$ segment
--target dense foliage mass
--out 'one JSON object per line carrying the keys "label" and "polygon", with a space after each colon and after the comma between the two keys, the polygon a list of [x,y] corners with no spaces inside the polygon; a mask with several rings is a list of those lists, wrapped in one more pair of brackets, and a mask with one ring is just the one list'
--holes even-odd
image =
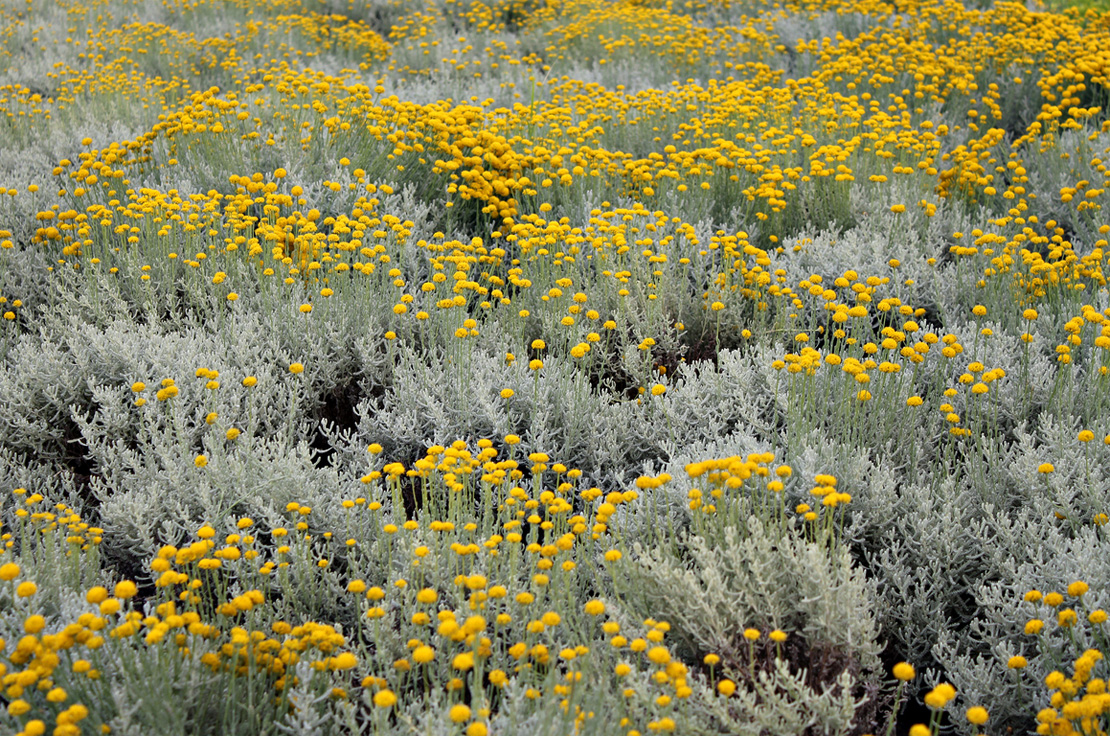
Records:
{"label": "dense foliage mass", "polygon": [[0,23],[0,729],[25,736],[107,733],[753,734],[1105,733],[1109,723],[1107,606],[1110,600],[1110,294],[1107,290],[1110,14],[1036,12],[1013,2],[978,8],[934,0],[426,0],[3,1]]}

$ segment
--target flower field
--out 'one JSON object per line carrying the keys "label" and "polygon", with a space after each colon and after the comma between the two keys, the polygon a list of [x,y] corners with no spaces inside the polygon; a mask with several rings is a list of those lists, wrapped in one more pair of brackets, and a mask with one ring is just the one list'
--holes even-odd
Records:
{"label": "flower field", "polygon": [[567,735],[1102,734],[1110,727],[1110,299],[1105,272],[1110,240],[1110,13],[918,0],[161,0],[0,0],[0,733],[20,734],[364,734]]}

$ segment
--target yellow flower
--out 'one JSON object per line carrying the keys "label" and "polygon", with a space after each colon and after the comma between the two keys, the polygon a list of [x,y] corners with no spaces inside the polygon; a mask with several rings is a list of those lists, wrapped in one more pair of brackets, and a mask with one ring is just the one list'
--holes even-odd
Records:
{"label": "yellow flower", "polygon": [[925,696],[924,700],[926,705],[934,709],[943,709],[955,696],[955,690],[949,683],[940,683],[929,692]]}
{"label": "yellow flower", "polygon": [[388,708],[396,704],[398,698],[391,690],[385,689],[375,693],[373,699],[374,705],[380,708]]}
{"label": "yellow flower", "polygon": [[138,592],[137,586],[133,581],[125,580],[116,584],[114,591],[114,595],[119,598],[126,600],[135,596]]}
{"label": "yellow flower", "polygon": [[25,581],[17,586],[16,592],[18,597],[25,598],[32,596],[36,593],[38,589],[36,583],[29,581]]}
{"label": "yellow flower", "polygon": [[0,566],[0,580],[11,581],[18,577],[21,571],[19,566],[14,563],[6,563]]}
{"label": "yellow flower", "polygon": [[966,712],[966,719],[972,724],[978,726],[985,724],[989,717],[989,715],[985,708],[978,706],[970,707]]}
{"label": "yellow flower", "polygon": [[339,670],[345,670],[352,669],[357,666],[358,662],[356,656],[352,653],[348,652],[344,652],[333,658],[330,663],[330,669]]}
{"label": "yellow flower", "polygon": [[723,695],[727,697],[732,695],[736,690],[736,686],[734,682],[730,680],[724,679],[717,684],[717,690]]}
{"label": "yellow flower", "polygon": [[204,453],[195,457],[194,462],[195,467],[200,468],[204,468],[208,463],[208,459]]}
{"label": "yellow flower", "polygon": [[304,364],[296,362],[289,365],[288,369],[291,373],[295,374],[299,374],[303,373],[304,369]]}
{"label": "yellow flower", "polygon": [[471,714],[471,710],[468,706],[461,704],[457,704],[452,706],[449,712],[449,717],[452,722],[458,723],[462,723],[470,719]]}
{"label": "yellow flower", "polygon": [[904,662],[900,662],[893,667],[893,674],[895,678],[903,682],[907,682],[911,680],[915,677],[915,670],[911,664]]}

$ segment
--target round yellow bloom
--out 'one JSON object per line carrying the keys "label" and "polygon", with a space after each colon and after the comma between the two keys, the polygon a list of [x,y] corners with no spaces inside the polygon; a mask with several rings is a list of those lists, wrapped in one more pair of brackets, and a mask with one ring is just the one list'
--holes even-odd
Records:
{"label": "round yellow bloom", "polygon": [[385,689],[375,693],[373,699],[374,705],[380,708],[388,708],[396,704],[398,698],[391,690]]}
{"label": "round yellow bloom", "polygon": [[894,666],[893,671],[894,677],[899,680],[905,682],[912,680],[915,676],[915,670],[911,664],[904,662],[900,662]]}
{"label": "round yellow bloom", "polygon": [[955,696],[955,690],[949,683],[940,683],[929,692],[925,696],[924,700],[926,705],[934,709],[943,709]]}
{"label": "round yellow bloom", "polygon": [[297,362],[289,365],[288,369],[291,373],[295,374],[299,374],[303,373],[304,369],[304,364]]}
{"label": "round yellow bloom", "polygon": [[732,695],[736,690],[736,686],[734,682],[730,680],[724,679],[717,684],[717,690],[723,695],[727,697]]}
{"label": "round yellow bloom", "polygon": [[129,599],[137,595],[138,591],[136,584],[132,581],[128,580],[118,582],[114,589],[114,595],[119,598],[124,599]]}
{"label": "round yellow bloom", "polygon": [[488,732],[487,726],[481,722],[474,722],[469,725],[466,730],[466,736],[487,736]]}
{"label": "round yellow bloom", "polygon": [[27,634],[36,634],[43,630],[45,626],[45,620],[43,616],[36,614],[28,617],[24,623],[24,629]]}
{"label": "round yellow bloom", "polygon": [[591,616],[595,616],[603,614],[606,610],[605,605],[602,601],[594,599],[586,603],[584,607],[584,611]]}
{"label": "round yellow bloom", "polygon": [[471,715],[471,710],[468,706],[461,704],[456,704],[449,710],[449,715],[451,722],[460,723],[468,721]]}
{"label": "round yellow bloom", "polygon": [[18,577],[21,571],[19,566],[14,563],[7,563],[3,565],[0,565],[0,580],[11,581]]}
{"label": "round yellow bloom", "polygon": [[26,581],[18,585],[16,591],[18,597],[25,598],[32,596],[36,593],[38,589],[36,584],[30,581]]}
{"label": "round yellow bloom", "polygon": [[204,453],[195,457],[194,462],[195,467],[200,468],[204,468],[208,463],[208,459]]}
{"label": "round yellow bloom", "polygon": [[1028,663],[1025,657],[1018,655],[1008,658],[1007,666],[1012,669],[1021,669],[1027,666]]}
{"label": "round yellow bloom", "polygon": [[1076,581],[1068,585],[1067,592],[1070,597],[1080,597],[1089,591],[1089,585],[1083,581]]}
{"label": "round yellow bloom", "polygon": [[345,670],[352,669],[357,666],[358,661],[355,655],[350,652],[344,652],[331,659],[330,669],[339,670]]}
{"label": "round yellow bloom", "polygon": [[985,708],[978,706],[970,707],[966,712],[966,719],[972,724],[978,726],[985,724],[989,717],[989,715]]}

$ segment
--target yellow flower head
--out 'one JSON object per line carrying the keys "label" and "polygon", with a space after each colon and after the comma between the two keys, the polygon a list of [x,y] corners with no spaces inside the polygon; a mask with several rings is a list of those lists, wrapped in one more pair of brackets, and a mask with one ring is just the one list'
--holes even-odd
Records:
{"label": "yellow flower head", "polygon": [[893,671],[894,677],[899,680],[905,682],[912,680],[915,676],[915,670],[911,664],[904,662],[900,662],[894,666]]}

